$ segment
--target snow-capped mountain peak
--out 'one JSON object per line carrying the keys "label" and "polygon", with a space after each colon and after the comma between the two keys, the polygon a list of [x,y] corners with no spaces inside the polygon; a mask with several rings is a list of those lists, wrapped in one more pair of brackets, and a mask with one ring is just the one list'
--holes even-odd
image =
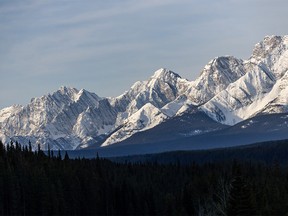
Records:
{"label": "snow-capped mountain peak", "polygon": [[266,65],[274,74],[277,79],[278,79],[284,75],[287,70],[288,58],[288,36],[277,36],[273,35],[275,36],[266,36],[263,41],[260,42],[256,44],[253,50],[253,53],[249,60],[254,63],[258,64],[262,63]]}
{"label": "snow-capped mountain peak", "polygon": [[224,124],[233,125],[241,121],[262,113],[279,113],[288,111],[288,36],[266,36],[263,40],[255,45],[252,55],[247,61],[230,56],[215,57],[204,67],[196,81],[189,81],[182,78],[176,73],[164,68],[157,70],[151,77],[144,81],[138,81],[127,91],[115,98],[102,98],[84,89],[79,90],[63,86],[52,94],[48,94],[41,97],[32,99],[27,106],[13,106],[0,110],[0,137],[4,142],[8,142],[10,138],[18,140],[25,145],[30,139],[33,144],[41,144],[42,149],[47,149],[49,143],[51,149],[72,149],[86,147],[92,144],[98,143],[98,145],[107,146],[124,140],[138,132],[150,129],[172,118],[191,112],[204,112],[214,120]]}
{"label": "snow-capped mountain peak", "polygon": [[71,99],[71,100],[75,100],[73,99],[76,98],[78,93],[80,93],[78,92],[80,91],[75,88],[63,86],[61,86],[57,91],[52,94],[53,96],[58,97],[67,97]]}
{"label": "snow-capped mountain peak", "polygon": [[166,81],[170,79],[174,79],[181,78],[178,74],[172,71],[165,68],[161,68],[156,71],[155,72],[150,79],[154,79],[158,80],[160,79],[164,81]]}
{"label": "snow-capped mountain peak", "polygon": [[189,90],[188,98],[196,104],[201,105],[208,101],[212,98],[218,93],[225,89],[230,83],[235,81],[245,74],[246,72],[244,68],[243,61],[232,56],[226,56],[222,57],[217,57],[212,60],[205,66],[200,75],[196,80],[191,83]]}
{"label": "snow-capped mountain peak", "polygon": [[111,100],[111,104],[117,109],[122,112],[126,111],[130,115],[138,110],[147,103],[152,103],[155,107],[160,108],[170,102],[174,100],[183,93],[188,81],[183,79],[177,74],[169,70],[163,68],[156,71],[153,76],[146,81],[139,81],[134,84],[130,89],[130,90],[121,95],[121,96]]}
{"label": "snow-capped mountain peak", "polygon": [[225,90],[223,90],[201,107],[206,113],[214,119],[223,123],[231,125],[235,124],[241,121],[258,114],[267,110],[273,111],[287,110],[282,103],[277,109],[271,107],[272,106],[271,101],[283,101],[283,98],[287,97],[284,92],[278,89],[274,90],[281,84],[283,86],[288,85],[284,78],[288,70],[288,55],[287,36],[266,36],[263,41],[256,44],[250,59],[244,62],[243,68],[246,73],[237,80],[229,84]]}

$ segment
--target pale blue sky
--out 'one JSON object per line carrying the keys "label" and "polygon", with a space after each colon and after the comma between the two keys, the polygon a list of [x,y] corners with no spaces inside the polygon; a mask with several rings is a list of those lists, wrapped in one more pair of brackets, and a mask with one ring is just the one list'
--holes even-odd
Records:
{"label": "pale blue sky", "polygon": [[1,77],[0,94],[0,108],[16,104],[27,104],[32,97],[38,97],[49,92],[53,92],[63,85],[79,88],[84,88],[101,96],[117,96],[129,89],[132,84],[138,80],[146,80],[159,68],[164,67],[179,73],[182,77],[191,80],[198,76],[202,68],[215,56],[230,55],[246,59],[250,56],[254,45],[266,35],[286,35],[288,30],[288,0],[155,0],[104,0],[0,0],[0,73]]}

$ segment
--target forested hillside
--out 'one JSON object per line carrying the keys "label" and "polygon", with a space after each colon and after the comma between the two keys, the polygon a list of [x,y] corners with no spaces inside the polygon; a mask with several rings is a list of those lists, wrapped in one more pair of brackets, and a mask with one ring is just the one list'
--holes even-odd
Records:
{"label": "forested hillside", "polygon": [[[288,139],[284,140],[281,140],[262,142],[247,145],[231,147],[213,149],[199,150],[175,151],[170,151],[161,153],[151,154],[132,155],[119,157],[110,157],[109,159],[115,162],[121,162],[142,163],[153,162],[157,161],[157,163],[165,164],[178,163],[182,165],[188,165],[194,162],[199,164],[214,163],[223,163],[230,162],[234,160],[245,162],[259,163],[268,165],[272,165],[276,163],[280,164],[283,167],[288,167]],[[71,152],[70,150],[69,154],[75,156],[77,155],[76,152]],[[90,153],[88,156],[92,157],[92,153]]]}
{"label": "forested hillside", "polygon": [[276,161],[272,165],[258,164],[250,162],[232,161],[200,164],[194,163],[183,165],[179,163],[171,164],[147,163],[117,163],[97,157],[93,159],[69,159],[68,154],[62,156],[49,151],[46,156],[41,150],[34,152],[28,147],[22,147],[17,143],[11,143],[6,147],[0,142],[0,215],[7,215],[240,215],[287,215],[288,209],[288,170],[282,167]]}

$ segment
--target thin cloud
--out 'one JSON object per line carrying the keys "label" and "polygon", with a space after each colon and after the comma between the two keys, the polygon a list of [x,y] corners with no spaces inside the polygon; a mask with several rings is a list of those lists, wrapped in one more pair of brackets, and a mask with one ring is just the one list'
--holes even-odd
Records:
{"label": "thin cloud", "polygon": [[59,20],[53,20],[52,22],[55,24],[61,25],[74,24],[81,24],[89,22],[92,22],[96,20],[103,19],[112,18],[116,16],[122,15],[126,15],[137,12],[140,12],[144,10],[149,10],[149,8],[154,8],[166,6],[173,4],[179,4],[182,1],[171,0],[164,1],[158,0],[135,1],[129,0],[125,0],[127,1],[123,1],[112,4],[107,8],[102,8],[101,5],[96,4],[92,4],[92,7],[87,10],[84,11],[77,14],[75,14],[71,17],[69,17]]}
{"label": "thin cloud", "polygon": [[[182,77],[190,79],[196,77],[200,71],[211,58],[222,55],[234,55],[238,57],[249,57],[254,44],[259,41],[267,34],[287,34],[286,26],[288,1],[280,0],[271,1],[263,0],[221,0],[217,1],[207,0],[200,1],[192,0],[152,0],[138,1],[130,0],[116,1],[112,0],[102,1],[87,0],[83,1],[78,0],[20,0],[6,1],[0,0],[0,72],[5,78],[0,90],[1,103],[7,105],[14,103],[20,103],[25,96],[25,89],[21,89],[22,97],[13,95],[10,102],[8,96],[2,97],[2,88],[10,88],[8,80],[13,80],[17,89],[20,81],[12,78],[19,76],[22,82],[30,82],[35,90],[43,87],[42,79],[46,80],[51,74],[53,82],[45,82],[46,92],[53,91],[55,87],[65,84],[81,84],[80,88],[88,88],[96,92],[100,91],[102,95],[121,94],[125,85],[127,90],[134,81],[149,77],[158,67],[166,67],[180,73]],[[107,89],[107,83],[111,82],[111,77],[120,83]],[[25,101],[34,96],[31,92],[27,92]],[[85,77],[79,81],[81,76]]]}

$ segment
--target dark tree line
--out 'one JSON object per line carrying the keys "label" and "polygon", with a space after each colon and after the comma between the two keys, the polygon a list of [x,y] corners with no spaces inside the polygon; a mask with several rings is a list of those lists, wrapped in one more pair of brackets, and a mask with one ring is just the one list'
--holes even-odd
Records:
{"label": "dark tree line", "polygon": [[30,147],[22,147],[17,143],[11,143],[5,147],[0,141],[0,215],[7,215],[228,215],[288,215],[288,170],[281,168],[276,162],[273,166],[243,162],[209,163],[199,165],[195,163],[184,165],[177,164],[139,163],[116,163],[95,156],[95,159],[70,159],[67,154],[63,155],[49,151],[46,155],[40,149],[33,153]]}

